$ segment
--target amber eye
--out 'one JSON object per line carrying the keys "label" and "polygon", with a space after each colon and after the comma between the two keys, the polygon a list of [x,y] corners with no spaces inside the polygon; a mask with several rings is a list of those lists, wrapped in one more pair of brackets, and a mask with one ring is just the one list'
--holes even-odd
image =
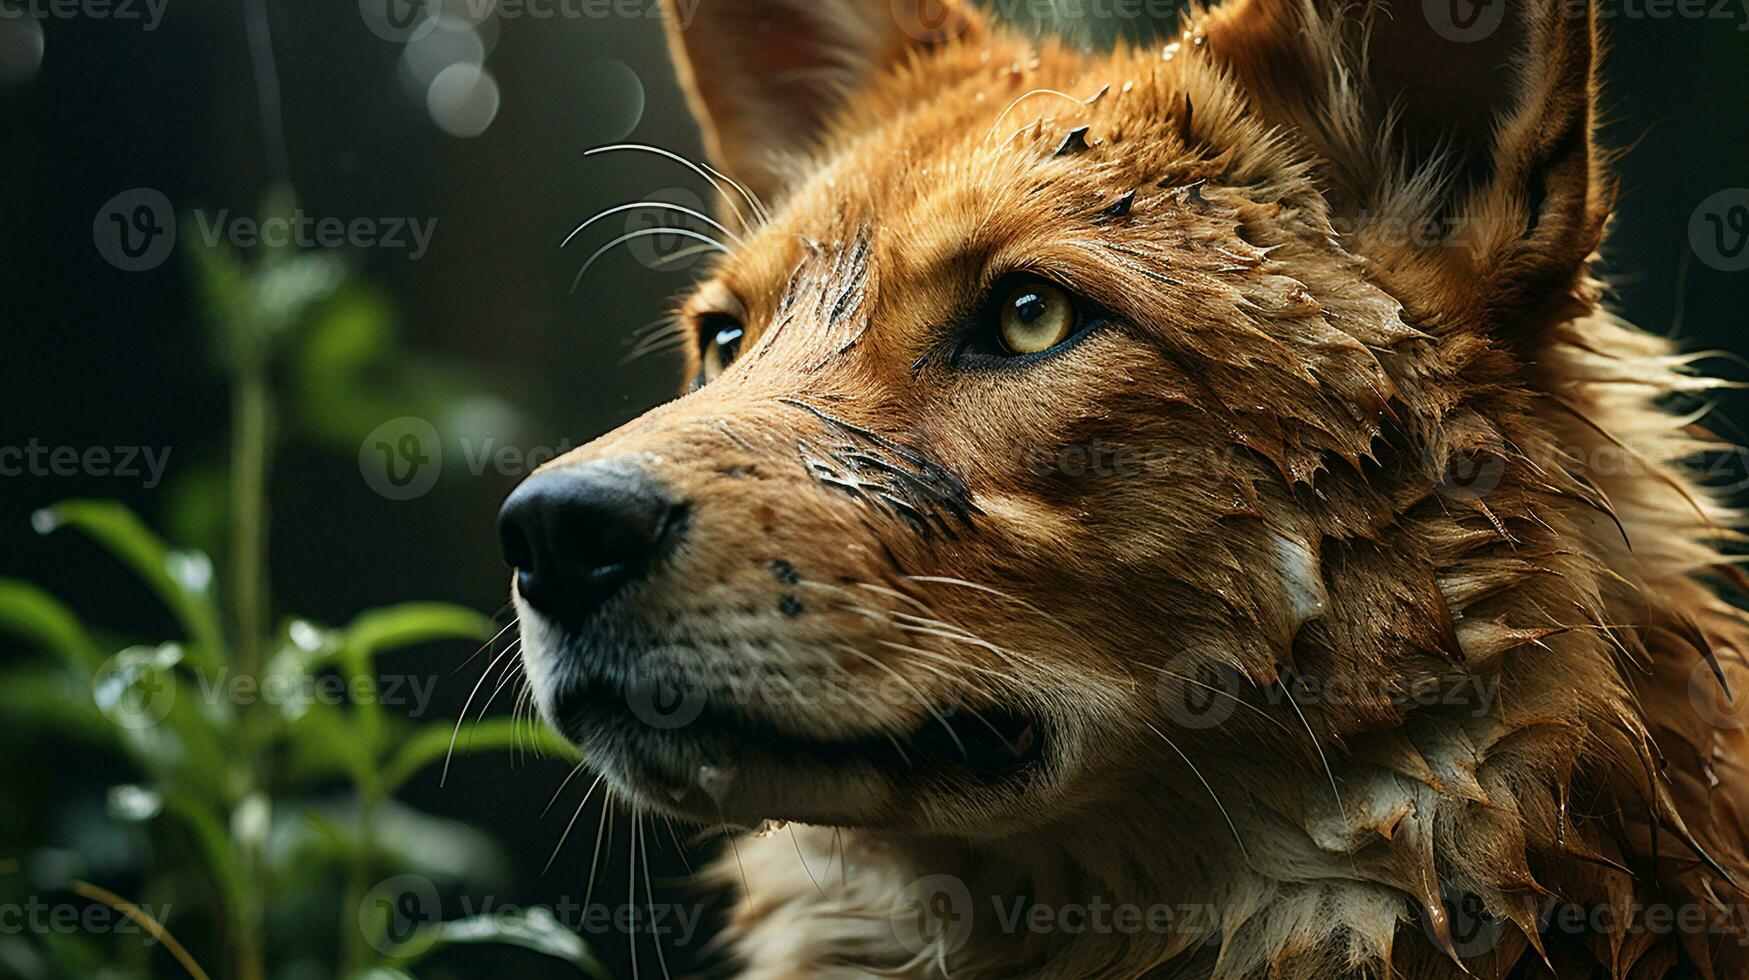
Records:
{"label": "amber eye", "polygon": [[739,321],[730,316],[718,314],[707,317],[702,326],[701,335],[703,339],[702,365],[698,384],[702,385],[712,380],[730,365],[738,355],[744,334],[744,327]]}
{"label": "amber eye", "polygon": [[1061,288],[1039,280],[1027,280],[1011,288],[1004,297],[998,310],[998,338],[1008,353],[1019,355],[1039,353],[1053,348],[1075,334],[1078,327],[1078,314],[1075,301]]}

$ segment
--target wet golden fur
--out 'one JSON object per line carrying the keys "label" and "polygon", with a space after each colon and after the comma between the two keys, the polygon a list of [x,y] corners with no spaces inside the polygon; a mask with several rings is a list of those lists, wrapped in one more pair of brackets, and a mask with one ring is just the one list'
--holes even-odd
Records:
{"label": "wet golden fur", "polygon": [[[719,214],[741,234],[685,308],[689,321],[733,309],[749,329],[739,360],[704,388],[553,464],[635,456],[693,501],[693,539],[667,576],[629,597],[615,634],[687,647],[708,687],[766,672],[853,687],[896,675],[917,698],[860,698],[851,712],[789,701],[760,707],[773,728],[811,738],[907,733],[929,722],[930,703],[1026,706],[1050,731],[1047,763],[1021,784],[927,780],[852,764],[834,773],[771,755],[746,761],[718,810],[653,787],[716,758],[674,733],[645,759],[620,746],[584,745],[622,799],[707,822],[797,821],[785,832],[743,838],[714,875],[738,891],[731,946],[747,977],[1388,977],[1749,976],[1737,882],[1746,880],[1744,739],[1708,662],[1737,680],[1746,619],[1716,594],[1736,514],[1704,487],[1689,463],[1713,444],[1682,412],[1709,386],[1667,342],[1613,319],[1587,263],[1602,241],[1615,190],[1596,137],[1598,45],[1591,12],[1549,2],[1513,3],[1498,42],[1441,49],[1413,4],[1240,0],[1194,16],[1174,46],[1088,54],[954,8],[928,31],[901,31],[887,0],[708,0],[672,45],[716,162],[764,198],[769,218],[740,198]],[[1112,311],[1111,325],[1024,371],[953,371],[937,353],[995,280],[1016,268],[1050,277]],[[1167,929],[1095,934],[1002,930],[991,899],[1057,907],[1092,898],[1200,910]],[[857,469],[857,451],[912,452],[963,482],[965,515],[938,500],[883,505],[879,477]],[[974,903],[968,932],[905,932],[915,880],[962,881]],[[552,686],[565,640],[524,609],[531,675]],[[1605,928],[1551,929],[1547,914],[1562,903],[1625,913]],[[1645,905],[1701,910],[1705,927],[1645,928]],[[1450,921],[1480,908],[1499,920],[1481,944]],[[1092,445],[1111,465],[1066,467],[1062,449]]]}

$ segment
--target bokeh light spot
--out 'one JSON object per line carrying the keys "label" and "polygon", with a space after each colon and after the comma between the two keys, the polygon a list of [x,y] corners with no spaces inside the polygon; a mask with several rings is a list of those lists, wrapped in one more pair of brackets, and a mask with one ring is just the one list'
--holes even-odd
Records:
{"label": "bokeh light spot", "polygon": [[495,79],[490,72],[478,65],[462,62],[443,68],[433,79],[426,93],[428,110],[434,123],[448,135],[467,138],[479,136],[491,125],[500,107],[500,92]]}
{"label": "bokeh light spot", "polygon": [[639,75],[625,63],[612,59],[593,59],[583,64],[581,71],[582,90],[585,101],[582,116],[582,137],[585,142],[595,144],[609,143],[624,139],[638,126],[644,114],[646,102],[645,90]]}
{"label": "bokeh light spot", "polygon": [[34,78],[41,67],[45,46],[43,27],[35,18],[26,16],[0,18],[0,84],[21,84]]}

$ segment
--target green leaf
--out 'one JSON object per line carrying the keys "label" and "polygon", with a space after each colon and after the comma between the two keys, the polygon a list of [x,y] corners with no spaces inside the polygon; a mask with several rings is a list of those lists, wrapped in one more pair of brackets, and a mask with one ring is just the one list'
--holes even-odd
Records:
{"label": "green leaf", "polygon": [[383,779],[387,792],[394,792],[419,771],[450,755],[452,740],[456,756],[511,750],[527,747],[542,755],[550,755],[575,765],[581,758],[579,751],[543,725],[509,717],[495,717],[472,724],[463,724],[459,730],[452,724],[443,723],[424,726],[407,739],[383,771]]}
{"label": "green leaf", "polygon": [[193,832],[194,840],[204,858],[202,869],[218,887],[227,913],[236,921],[241,921],[246,914],[250,896],[247,874],[230,842],[225,821],[214,812],[208,802],[179,791],[165,793],[166,810],[186,823]]}
{"label": "green leaf", "polygon": [[544,906],[514,913],[483,915],[440,923],[422,929],[407,945],[413,952],[408,962],[415,962],[446,946],[488,944],[507,945],[525,949],[567,962],[587,974],[598,977],[608,976],[601,964],[592,957],[582,939]]}
{"label": "green leaf", "polygon": [[0,579],[0,631],[9,632],[39,647],[67,658],[93,671],[102,660],[102,653],[71,609],[42,589],[30,583],[11,579]]}
{"label": "green leaf", "polygon": [[287,729],[287,777],[302,783],[314,782],[330,775],[344,775],[360,786],[373,786],[379,777],[376,757],[370,747],[360,739],[343,710],[333,705],[320,702],[304,704],[302,711]]}
{"label": "green leaf", "polygon": [[355,685],[356,711],[360,736],[373,756],[386,750],[390,743],[384,734],[385,718],[376,691],[377,675],[374,658],[383,651],[441,640],[464,638],[482,642],[493,636],[494,624],[490,618],[470,609],[442,603],[408,603],[364,612],[342,631],[342,664]]}
{"label": "green leaf", "polygon": [[[413,873],[431,879],[439,885],[489,893],[502,892],[511,877],[511,862],[493,837],[463,822],[442,819],[389,799],[373,807],[368,835],[369,863],[384,874]],[[264,857],[278,879],[305,869],[328,867],[354,860],[366,842],[360,838],[360,804],[356,799],[342,802],[323,801],[299,806],[281,803]]]}
{"label": "green leaf", "polygon": [[0,675],[0,715],[8,725],[46,728],[108,748],[116,748],[116,730],[100,711],[93,699],[90,680],[75,668],[57,666],[50,668],[27,668],[11,670]]}
{"label": "green leaf", "polygon": [[371,657],[389,650],[449,639],[470,639],[483,643],[498,630],[491,618],[472,609],[443,603],[407,603],[364,612],[343,629],[344,643],[362,656]]}
{"label": "green leaf", "polygon": [[96,500],[70,500],[35,512],[32,524],[39,533],[47,534],[64,527],[73,527],[85,533],[112,552],[166,604],[187,634],[194,661],[207,666],[218,666],[224,646],[219,615],[212,593],[212,568],[210,560],[200,552],[173,551],[132,512],[117,502]]}

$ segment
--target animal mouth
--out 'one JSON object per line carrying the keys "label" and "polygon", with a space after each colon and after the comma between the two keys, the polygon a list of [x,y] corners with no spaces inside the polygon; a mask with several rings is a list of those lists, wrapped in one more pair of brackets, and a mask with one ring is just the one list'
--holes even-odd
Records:
{"label": "animal mouth", "polygon": [[[728,797],[734,795],[732,810],[743,817],[762,806],[757,790],[750,799],[744,786],[731,793],[724,774],[762,774],[765,786],[790,774],[811,785],[883,776],[892,783],[909,786],[971,784],[983,787],[1020,786],[1041,767],[1048,753],[1048,728],[1035,714],[1016,707],[993,705],[937,705],[912,730],[843,737],[811,736],[741,709],[686,703],[683,696],[645,684],[595,679],[576,684],[555,699],[552,719],[563,734],[653,800],[700,819],[721,818]],[[854,812],[833,812],[826,802],[826,812],[771,812],[758,816],[854,824],[860,821]],[[663,705],[667,716],[651,717],[652,705]],[[780,790],[772,795],[792,800]]]}

